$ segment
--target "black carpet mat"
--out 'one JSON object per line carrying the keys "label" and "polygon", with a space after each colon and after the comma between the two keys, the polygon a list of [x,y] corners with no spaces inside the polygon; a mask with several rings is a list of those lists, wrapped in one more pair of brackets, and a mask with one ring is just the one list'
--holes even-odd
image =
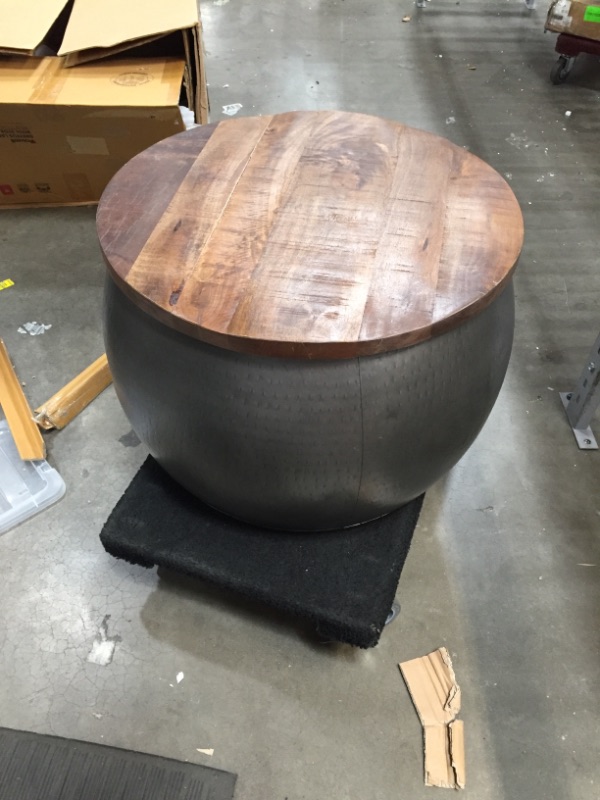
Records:
{"label": "black carpet mat", "polygon": [[294,533],[265,530],[249,526],[218,513],[195,498],[173,481],[152,458],[148,458],[116,506],[104,527],[100,538],[106,550],[114,556],[145,567],[156,565],[205,580],[267,604],[311,623],[323,637],[365,648],[376,645],[391,607],[423,501],[420,497],[390,515],[365,525],[329,533]]}
{"label": "black carpet mat", "polygon": [[26,732],[0,728],[0,800],[232,800],[237,776],[230,773],[203,766],[95,744]]}

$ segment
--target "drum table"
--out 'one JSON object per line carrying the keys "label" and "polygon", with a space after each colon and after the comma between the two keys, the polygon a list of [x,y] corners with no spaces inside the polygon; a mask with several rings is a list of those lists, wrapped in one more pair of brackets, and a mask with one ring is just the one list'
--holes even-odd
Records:
{"label": "drum table", "polygon": [[199,127],[160,142],[132,159],[110,182],[99,205],[97,227],[106,263],[105,340],[117,394],[134,429],[161,466],[180,484],[215,509],[256,526],[284,531],[321,531],[348,527],[378,518],[416,498],[455,464],[477,436],[497,397],[509,362],[514,322],[512,275],[524,238],[521,212],[511,189],[498,173],[472,154],[435,135],[380,118],[345,112],[295,112],[272,116],[242,118]]}

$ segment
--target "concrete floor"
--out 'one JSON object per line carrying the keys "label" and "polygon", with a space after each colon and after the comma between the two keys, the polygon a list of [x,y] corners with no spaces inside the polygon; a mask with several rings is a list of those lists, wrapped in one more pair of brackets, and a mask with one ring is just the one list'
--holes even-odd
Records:
{"label": "concrete floor", "polygon": [[[561,410],[557,391],[570,388],[598,331],[599,132],[600,64],[584,57],[563,87],[549,84],[555,37],[543,35],[545,5],[530,13],[519,0],[435,0],[420,12],[407,0],[262,0],[221,0],[203,5],[208,72],[214,121],[225,104],[242,102],[241,114],[333,107],[382,114],[442,134],[486,159],[509,179],[524,209],[527,237],[516,282],[518,319],[514,352],[505,387],[482,435],[452,473],[430,491],[399,589],[402,613],[373,651],[320,645],[285,620],[206,588],[117,562],[104,553],[98,539],[101,526],[145,456],[110,389],[64,431],[48,436],[49,457],[67,481],[68,494],[57,506],[0,538],[0,721],[1,725],[97,741],[238,771],[237,800],[382,800],[431,797],[423,785],[421,729],[395,664],[445,644],[451,650],[462,689],[468,763],[466,796],[475,800],[600,798],[599,720],[600,452],[579,453]],[[0,293],[0,327],[33,405],[41,402],[102,352],[100,313],[103,268],[95,238],[93,208],[0,213],[0,279],[13,278],[15,287]],[[104,667],[85,661],[106,615],[109,635],[117,640],[113,661]],[[53,325],[42,337],[22,336],[16,329],[30,319]],[[215,748],[211,759],[196,748]]]}

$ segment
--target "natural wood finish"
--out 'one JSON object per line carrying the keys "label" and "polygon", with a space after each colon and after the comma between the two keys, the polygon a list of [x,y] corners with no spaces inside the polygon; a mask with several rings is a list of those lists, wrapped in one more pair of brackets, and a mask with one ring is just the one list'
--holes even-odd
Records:
{"label": "natural wood finish", "polygon": [[504,179],[483,161],[440,137],[375,117],[342,112],[295,112],[281,115],[238,119],[198,128],[159,143],[130,161],[111,182],[101,201],[97,219],[100,242],[111,276],[135,303],[176,330],[221,347],[258,354],[305,358],[339,358],[378,353],[409,346],[449,329],[482,310],[508,283],[522,246],[523,224],[518,203]]}
{"label": "natural wood finish", "polygon": [[111,384],[112,378],[105,353],[73,379],[41,406],[36,409],[35,421],[42,430],[62,429],[85,408],[106,388]]}
{"label": "natural wood finish", "polygon": [[0,405],[4,413],[21,459],[26,460],[40,460],[46,458],[45,446],[40,432],[33,419],[32,412],[13,367],[6,347],[2,339],[0,339]]}

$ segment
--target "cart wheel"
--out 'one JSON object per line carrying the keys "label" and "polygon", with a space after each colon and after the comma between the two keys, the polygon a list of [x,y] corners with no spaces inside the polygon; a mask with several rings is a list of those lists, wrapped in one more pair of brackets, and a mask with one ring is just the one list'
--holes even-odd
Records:
{"label": "cart wheel", "polygon": [[565,82],[573,66],[574,58],[561,55],[552,68],[550,75],[552,83],[556,85]]}
{"label": "cart wheel", "polygon": [[386,626],[392,623],[396,619],[399,614],[401,609],[400,604],[394,601],[385,622]]}

